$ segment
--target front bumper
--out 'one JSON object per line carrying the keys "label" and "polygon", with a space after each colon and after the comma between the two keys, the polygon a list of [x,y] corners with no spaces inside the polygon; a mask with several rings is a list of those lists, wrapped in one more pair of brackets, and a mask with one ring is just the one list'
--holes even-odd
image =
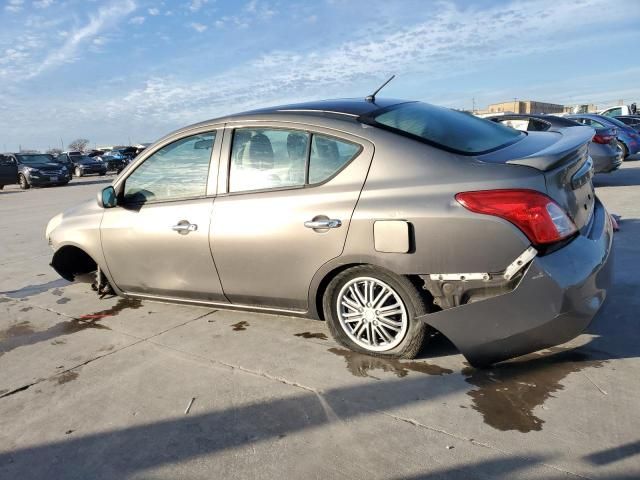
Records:
{"label": "front bumper", "polygon": [[483,300],[425,315],[418,318],[438,330],[449,339],[474,366],[484,366],[565,342],[579,335],[589,324],[603,303],[611,283],[613,258],[612,253],[613,230],[608,214],[600,202],[596,201],[592,225],[588,234],[582,234],[561,249],[544,256],[534,258],[516,288],[510,292]]}
{"label": "front bumper", "polygon": [[61,174],[52,174],[50,175],[45,173],[38,176],[34,176],[30,174],[28,174],[27,178],[30,185],[35,186],[60,185],[61,184],[67,183],[71,180],[71,176],[69,173]]}

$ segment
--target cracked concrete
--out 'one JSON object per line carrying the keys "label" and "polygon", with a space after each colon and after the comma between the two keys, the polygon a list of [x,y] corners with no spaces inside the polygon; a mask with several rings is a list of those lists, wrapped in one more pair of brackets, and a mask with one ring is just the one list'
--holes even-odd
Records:
{"label": "cracked concrete", "polygon": [[[391,362],[346,352],[331,340],[324,323],[300,318],[146,302],[128,303],[116,298],[99,300],[86,284],[61,284],[48,266],[49,250],[41,235],[48,218],[83,199],[93,197],[100,184],[89,183],[71,188],[37,189],[0,197],[0,408],[0,477],[5,478],[379,478],[564,478],[631,479],[640,477],[639,363],[640,341],[636,314],[640,301],[637,266],[640,256],[639,235],[640,165],[629,161],[622,170],[604,178],[597,192],[611,211],[624,216],[616,242],[616,289],[588,332],[566,345],[483,372],[470,369],[446,339],[436,337],[416,362]],[[195,398],[188,414],[184,409]]]}

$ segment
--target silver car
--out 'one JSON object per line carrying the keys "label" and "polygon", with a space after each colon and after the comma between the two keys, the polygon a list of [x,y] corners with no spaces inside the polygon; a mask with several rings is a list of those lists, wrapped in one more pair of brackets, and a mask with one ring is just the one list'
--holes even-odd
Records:
{"label": "silver car", "polygon": [[606,210],[594,194],[588,145],[594,131],[587,127],[574,127],[551,132],[521,132],[472,115],[422,103],[368,98],[317,102],[270,108],[199,123],[173,132],[144,151],[99,197],[51,219],[45,234],[54,252],[51,266],[68,281],[96,273],[98,289],[129,297],[313,317],[326,320],[336,341],[354,350],[375,355],[409,358],[417,355],[430,328],[448,337],[473,365],[485,365],[567,341],[583,331],[603,303],[611,277],[612,226]]}

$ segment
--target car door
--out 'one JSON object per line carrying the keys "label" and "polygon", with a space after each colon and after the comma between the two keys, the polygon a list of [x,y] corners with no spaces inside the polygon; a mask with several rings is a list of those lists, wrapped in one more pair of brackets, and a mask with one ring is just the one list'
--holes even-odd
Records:
{"label": "car door", "polygon": [[181,135],[168,141],[132,165],[131,171],[115,185],[118,196],[118,206],[105,210],[101,226],[102,245],[108,269],[116,285],[124,291],[129,293],[213,302],[226,302],[209,246],[209,229],[216,184],[221,137],[217,129],[207,129]]}
{"label": "car door", "polygon": [[361,138],[314,127],[291,127],[291,123],[256,124],[247,123],[225,130],[217,199],[214,203],[211,232],[211,246],[225,294],[232,303],[306,311],[309,286],[312,278],[321,266],[342,253],[352,214],[362,189],[373,154],[373,145]]}
{"label": "car door", "polygon": [[17,162],[12,157],[5,155],[0,155],[0,186],[8,185],[17,183],[18,179],[18,169]]}

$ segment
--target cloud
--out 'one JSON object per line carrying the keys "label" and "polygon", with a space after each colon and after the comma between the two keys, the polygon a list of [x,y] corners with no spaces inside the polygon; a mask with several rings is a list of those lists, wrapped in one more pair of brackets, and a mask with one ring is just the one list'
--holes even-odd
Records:
{"label": "cloud", "polygon": [[190,3],[188,8],[193,12],[199,11],[201,7],[207,3],[208,3],[208,0],[192,0]]}
{"label": "cloud", "polygon": [[136,17],[132,17],[129,21],[130,24],[140,25],[144,23],[145,19],[145,17],[143,16],[134,16]]}
{"label": "cloud", "polygon": [[200,23],[194,22],[190,24],[190,27],[199,33],[201,33],[207,30],[208,27],[205,25]]}
{"label": "cloud", "polygon": [[[231,108],[238,110],[270,104],[317,97],[320,90],[323,96],[349,91],[355,83],[368,79],[374,84],[389,73],[406,74],[424,73],[426,81],[471,71],[496,58],[507,59],[560,49],[577,49],[586,38],[576,33],[601,22],[619,20],[623,14],[612,9],[597,18],[592,15],[600,0],[590,0],[579,5],[552,1],[523,3],[515,2],[509,5],[481,10],[471,8],[461,9],[452,3],[441,4],[437,14],[425,21],[399,28],[391,28],[384,24],[367,27],[356,33],[352,39],[316,50],[303,52],[284,50],[273,51],[223,72],[198,80],[182,80],[172,77],[152,77],[143,87],[134,89],[125,96],[124,102],[135,105],[135,115],[179,124],[190,119],[226,112]],[[233,22],[233,17],[223,17],[213,25],[220,27],[226,22]],[[245,8],[255,12],[259,7],[259,2],[250,2]]]}
{"label": "cloud", "polygon": [[5,10],[11,13],[16,13],[20,12],[23,8],[24,0],[8,0],[6,7],[5,5]]}
{"label": "cloud", "polygon": [[160,15],[160,10],[156,8],[149,8],[148,11],[149,15],[154,16],[156,16]]}
{"label": "cloud", "polygon": [[33,5],[35,8],[42,9],[48,8],[50,6],[54,3],[54,0],[35,0],[37,1],[33,1]]}
{"label": "cloud", "polygon": [[57,49],[52,51],[46,56],[42,62],[29,76],[34,77],[49,69],[54,68],[65,63],[75,60],[80,48],[97,36],[107,27],[115,23],[135,10],[136,6],[133,0],[120,0],[113,1],[99,9],[96,15],[91,16],[88,23],[79,29],[70,31],[66,38],[64,43]]}

